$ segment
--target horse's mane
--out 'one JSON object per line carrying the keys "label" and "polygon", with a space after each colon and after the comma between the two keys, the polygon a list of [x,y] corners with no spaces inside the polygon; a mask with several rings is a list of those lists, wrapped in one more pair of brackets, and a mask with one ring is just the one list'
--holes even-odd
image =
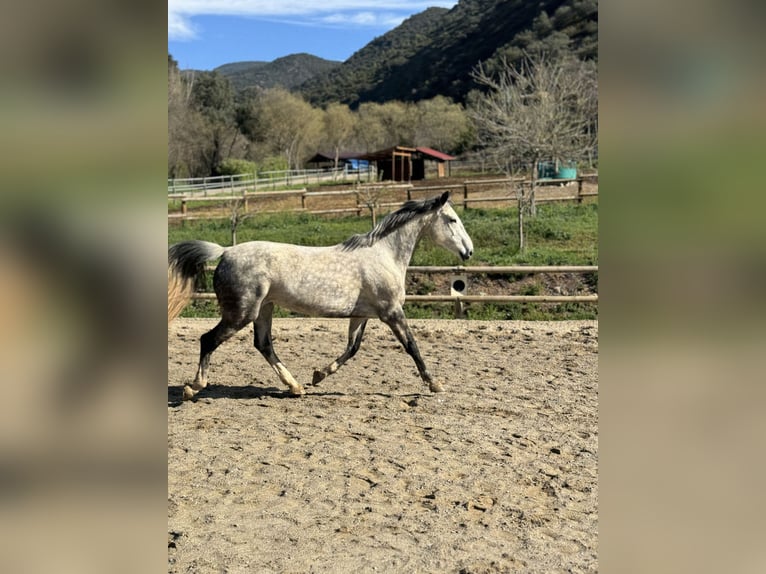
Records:
{"label": "horse's mane", "polygon": [[417,201],[413,200],[405,202],[401,208],[394,212],[388,215],[375,226],[370,232],[363,234],[357,234],[350,237],[342,243],[343,249],[347,251],[353,250],[364,247],[369,247],[393,232],[402,226],[419,216],[436,210],[443,205],[442,198],[438,197]]}

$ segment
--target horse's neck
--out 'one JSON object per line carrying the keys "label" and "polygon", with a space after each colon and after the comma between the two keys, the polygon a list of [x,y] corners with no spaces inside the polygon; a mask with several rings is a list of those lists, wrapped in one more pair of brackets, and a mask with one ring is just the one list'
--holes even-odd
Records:
{"label": "horse's neck", "polygon": [[418,242],[421,236],[424,225],[422,220],[419,218],[405,224],[393,233],[386,237],[384,241],[386,245],[390,250],[399,267],[405,272],[408,266]]}

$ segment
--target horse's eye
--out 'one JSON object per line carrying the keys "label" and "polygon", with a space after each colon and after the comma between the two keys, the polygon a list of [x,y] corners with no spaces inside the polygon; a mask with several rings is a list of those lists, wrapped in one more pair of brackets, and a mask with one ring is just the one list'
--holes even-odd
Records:
{"label": "horse's eye", "polygon": [[449,218],[448,222],[451,224],[457,223],[457,219],[455,218]]}

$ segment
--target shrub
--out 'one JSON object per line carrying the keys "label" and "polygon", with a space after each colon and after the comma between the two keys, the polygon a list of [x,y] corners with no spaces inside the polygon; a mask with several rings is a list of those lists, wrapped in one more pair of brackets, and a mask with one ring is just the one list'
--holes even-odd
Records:
{"label": "shrub", "polygon": [[257,167],[255,163],[244,159],[229,158],[220,163],[217,169],[219,175],[229,175],[252,174],[256,173]]}

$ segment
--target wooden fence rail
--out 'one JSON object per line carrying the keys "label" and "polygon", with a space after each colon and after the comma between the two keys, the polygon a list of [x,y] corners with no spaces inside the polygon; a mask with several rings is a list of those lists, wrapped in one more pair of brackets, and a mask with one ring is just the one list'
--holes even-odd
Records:
{"label": "wooden fence rail", "polygon": [[[485,188],[497,185],[529,185],[529,182],[519,178],[511,179],[467,180],[462,183],[415,187],[411,184],[370,184],[343,190],[310,191],[306,189],[275,191],[264,191],[254,192],[246,188],[240,193],[229,193],[212,196],[198,196],[182,193],[169,193],[168,199],[181,201],[181,213],[169,213],[168,218],[172,220],[216,219],[227,219],[230,215],[214,215],[196,216],[188,214],[188,204],[196,202],[219,203],[242,201],[245,214],[253,203],[269,199],[300,199],[300,207],[284,208],[271,211],[258,211],[258,213],[301,212],[316,214],[333,214],[374,212],[381,209],[400,207],[401,202],[381,202],[372,197],[376,193],[384,191],[404,193],[407,200],[449,190],[461,192],[453,194],[453,203],[460,205],[466,210],[471,205],[490,202],[518,202],[515,193],[507,192],[503,195],[483,196],[471,197],[472,188]],[[576,193],[562,197],[537,197],[536,202],[541,203],[563,201],[576,201],[581,204],[585,197],[597,196],[598,192],[583,192],[583,182],[589,177],[580,177],[575,179],[545,180],[538,180],[539,187],[577,183]],[[307,207],[307,200],[313,198],[355,196],[355,207],[313,208]]]}
{"label": "wooden fence rail", "polygon": [[[455,318],[464,317],[464,303],[589,303],[598,304],[598,294],[581,295],[463,295],[431,294],[427,295],[407,294],[405,298],[405,303],[454,303]],[[547,273],[598,273],[598,266],[476,266],[472,267],[454,266],[411,266],[406,270],[411,273],[437,274],[441,273],[472,274],[524,274]],[[216,294],[207,292],[195,292],[192,298],[196,300],[216,300]],[[214,266],[206,266],[206,270],[213,270]]]}

